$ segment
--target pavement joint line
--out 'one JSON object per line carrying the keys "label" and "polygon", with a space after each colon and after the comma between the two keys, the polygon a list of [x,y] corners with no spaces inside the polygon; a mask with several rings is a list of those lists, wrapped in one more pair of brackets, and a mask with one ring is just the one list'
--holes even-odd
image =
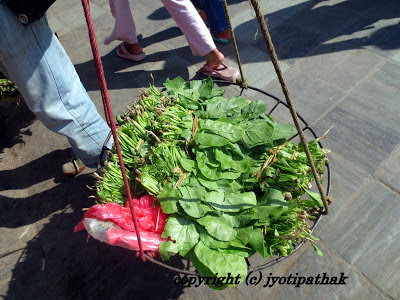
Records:
{"label": "pavement joint line", "polygon": [[[365,138],[360,137],[352,132],[353,131],[347,131],[348,135],[350,135],[361,140],[362,141],[371,146],[375,146],[375,144],[374,144],[369,141],[364,139]],[[369,177],[365,175],[367,174],[364,174],[360,172],[359,173],[363,175],[365,176],[363,177]],[[387,153],[387,155],[391,154],[389,153],[388,153],[384,150],[382,148],[381,150]],[[353,166],[355,165],[350,162],[347,162]],[[376,168],[375,171],[372,172],[375,173],[377,172]],[[382,160],[385,161],[386,161],[386,159]],[[372,176],[372,174],[369,175]]]}
{"label": "pavement joint line", "polygon": [[[385,187],[385,188],[389,190],[394,194],[400,197],[400,191],[398,191],[384,182],[380,179],[374,176],[372,176],[373,179],[378,182]],[[399,198],[397,202],[400,202],[400,198]]]}
{"label": "pavement joint line", "polygon": [[[355,94],[353,92],[358,85],[362,80],[361,80],[356,84],[340,98],[337,102],[327,109],[309,126],[316,126],[322,119],[336,108],[349,96],[354,97],[363,101],[364,99],[359,97]],[[386,111],[379,107],[378,108],[379,110],[383,112],[388,113],[392,115],[397,117],[398,116],[394,113],[390,111]],[[371,79],[372,75],[371,73],[375,74],[377,72],[370,70],[372,71],[368,73],[370,77]],[[369,144],[371,144],[370,142],[362,138],[359,139],[361,139]],[[317,77],[307,72],[303,71],[301,72],[303,72],[313,76],[317,78]],[[378,64],[384,64],[384,62],[380,63]],[[369,80],[367,79],[369,78],[365,77],[363,78]],[[385,161],[387,160],[385,159],[381,164]],[[376,71],[379,71],[379,67],[378,70]]]}
{"label": "pavement joint line", "polygon": [[[371,176],[366,175],[356,169],[354,164],[351,162],[346,160],[339,155],[339,153],[332,152],[336,155],[334,156],[336,156],[334,160],[337,161],[342,161],[340,162],[344,165],[350,166],[354,172],[363,177],[366,179],[369,179]],[[329,132],[327,137],[328,139],[329,137]],[[329,158],[329,153],[328,155],[328,160]],[[331,162],[331,160],[328,161]]]}
{"label": "pavement joint line", "polygon": [[[380,183],[383,187],[388,189],[389,191],[393,192],[393,189],[392,189],[382,182],[372,177],[362,186],[362,187],[359,191],[342,209],[342,210],[347,207],[351,204],[363,193],[365,189],[367,189],[370,184],[374,182]],[[337,213],[334,218],[331,220],[320,230],[318,235],[321,236],[328,228],[329,223],[333,223],[341,216]],[[394,204],[383,213],[385,213],[392,210],[392,208],[396,206],[400,201],[400,197]],[[355,231],[359,229],[360,223],[359,226],[355,227],[354,230]],[[399,192],[394,194],[399,195]]]}
{"label": "pavement joint line", "polygon": [[[355,97],[361,100],[364,100],[353,93],[356,88],[357,88],[359,84],[363,79],[367,79],[367,80],[372,77],[372,75],[379,71],[378,64],[380,68],[381,67],[386,63],[386,61],[382,61],[374,66],[368,73],[355,84],[347,91],[345,93],[336,103],[324,111],[324,113],[317,118],[311,125],[315,125],[317,123],[338,106],[349,96]],[[335,87],[340,88],[342,88],[341,87],[324,80],[306,71],[301,71],[320,80]]]}
{"label": "pavement joint line", "polygon": [[379,286],[371,279],[365,274],[361,271],[349,261],[339,253],[326,242],[321,238],[321,240],[325,245],[334,255],[338,256],[338,259],[340,259],[349,264],[358,274],[359,275],[363,277],[373,286],[380,292],[385,296],[389,298],[394,300],[395,299],[391,296]]}
{"label": "pavement joint line", "polygon": [[400,196],[400,191],[397,190],[393,188],[385,183],[380,179],[377,177],[381,172],[382,174],[383,168],[384,166],[387,161],[395,157],[397,153],[400,153],[400,142],[397,147],[392,151],[386,159],[381,162],[377,169],[378,171],[372,177],[383,184],[388,187],[388,189],[395,193],[395,194]]}
{"label": "pavement joint line", "polygon": [[[352,198],[343,206],[342,206],[341,210],[340,210],[334,215],[333,219],[328,222],[325,226],[321,227],[321,228],[318,235],[320,236],[324,233],[325,233],[328,228],[329,223],[334,223],[340,216],[339,212],[346,208],[351,204],[361,195],[371,182],[373,182],[372,178],[365,178],[367,179],[366,181],[360,188]],[[335,199],[333,199],[333,201],[332,205],[335,205]]]}

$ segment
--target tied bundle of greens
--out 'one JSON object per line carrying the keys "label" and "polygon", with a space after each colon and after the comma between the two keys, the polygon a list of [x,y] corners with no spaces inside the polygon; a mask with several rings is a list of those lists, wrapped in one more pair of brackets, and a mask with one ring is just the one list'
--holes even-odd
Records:
{"label": "tied bundle of greens", "polygon": [[16,86],[3,74],[0,71],[0,101],[6,100],[10,98],[12,95],[17,93],[18,95],[18,90]]}
{"label": "tied bundle of greens", "polygon": [[[250,101],[238,96],[229,100],[225,98],[223,88],[214,89],[212,78],[186,83],[181,77],[164,82],[168,95],[163,94],[153,86],[122,116],[118,116],[118,135],[128,178],[132,188],[138,196],[147,193],[154,195],[160,203],[163,211],[169,215],[162,237],[171,239],[160,244],[160,253],[163,259],[169,259],[171,253],[177,253],[190,259],[201,276],[239,276],[243,281],[247,274],[246,258],[258,252],[264,258],[274,255],[286,256],[292,253],[295,245],[302,241],[314,240],[307,220],[312,219],[318,208],[323,206],[319,194],[310,191],[311,183],[314,180],[302,145],[287,140],[298,132],[292,125],[278,124],[266,113],[266,104],[261,101]],[[126,200],[122,178],[117,155],[112,155],[105,166],[103,176],[98,176],[97,191],[101,203],[114,202],[124,205]],[[316,139],[308,144],[316,167],[322,178],[325,167],[327,150],[320,148]],[[313,244],[319,255],[321,251]]]}

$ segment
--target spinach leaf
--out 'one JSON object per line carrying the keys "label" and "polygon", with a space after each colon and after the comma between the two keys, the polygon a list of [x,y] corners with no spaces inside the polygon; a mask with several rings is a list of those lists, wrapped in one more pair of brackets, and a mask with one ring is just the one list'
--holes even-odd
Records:
{"label": "spinach leaf", "polygon": [[238,219],[237,218],[237,213],[223,213],[219,218],[220,220],[231,227],[236,228],[234,227],[238,227],[241,225]]}
{"label": "spinach leaf", "polygon": [[206,194],[204,201],[218,210],[226,212],[237,212],[254,206],[257,204],[256,197],[254,192],[239,193],[231,193],[215,192],[213,191]]}
{"label": "spinach leaf", "polygon": [[197,132],[195,136],[195,140],[196,144],[198,144],[204,147],[217,147],[224,146],[230,143],[230,140],[219,135],[215,134],[208,133],[203,131],[199,131],[201,132]]}
{"label": "spinach leaf", "polygon": [[243,123],[241,126],[244,131],[244,135],[242,141],[245,146],[249,148],[264,144],[271,145],[273,140],[271,139],[274,130],[274,126],[267,122],[263,120],[255,120],[257,121]]}
{"label": "spinach leaf", "polygon": [[157,195],[157,199],[158,199],[161,205],[161,207],[164,213],[169,214],[175,213],[179,210],[178,203],[182,196],[180,192],[180,191],[177,190],[172,188],[168,188]]}
{"label": "spinach leaf", "polygon": [[196,80],[190,81],[189,86],[190,89],[197,90],[199,93],[199,98],[203,100],[206,99],[210,98],[213,89],[214,83],[211,77],[207,77],[207,78],[200,81],[201,80]]}
{"label": "spinach leaf", "polygon": [[200,233],[200,240],[208,247],[213,249],[224,248],[228,247],[230,243],[229,241],[222,241],[210,235],[203,227],[199,226],[198,229],[198,230]]}
{"label": "spinach leaf", "polygon": [[225,94],[225,89],[222,87],[214,89],[213,89],[211,93],[210,98],[222,96]]}
{"label": "spinach leaf", "polygon": [[213,119],[222,118],[226,117],[230,108],[230,105],[226,98],[222,97],[215,97],[205,102],[206,107],[207,117]]}
{"label": "spinach leaf", "polygon": [[201,107],[198,101],[198,100],[200,96],[198,91],[194,90],[180,90],[175,93],[179,104],[180,104],[184,107],[191,110],[196,110],[200,108]]}
{"label": "spinach leaf", "polygon": [[218,189],[219,186],[217,182],[213,180],[210,180],[203,175],[201,174],[199,174],[198,178],[197,178],[201,185],[202,185],[208,189],[209,190],[214,190]]}
{"label": "spinach leaf", "polygon": [[254,119],[259,117],[260,115],[265,113],[266,111],[266,103],[262,101],[257,100],[249,103],[245,106],[242,108],[241,113],[244,118],[249,119]]}
{"label": "spinach leaf", "polygon": [[221,241],[230,241],[236,238],[237,232],[230,226],[221,221],[218,217],[207,215],[203,217],[197,220],[197,221],[200,225],[204,226],[208,233],[215,238]]}
{"label": "spinach leaf", "polygon": [[237,240],[243,244],[243,245],[247,245],[251,239],[253,234],[254,229],[253,226],[247,226],[249,227],[245,227],[237,229]]}
{"label": "spinach leaf", "polygon": [[221,179],[216,182],[218,186],[217,187],[215,190],[222,192],[226,192],[231,193],[238,192],[244,189],[242,187],[236,180],[222,179]]}
{"label": "spinach leaf", "polygon": [[212,160],[213,159],[206,154],[208,153],[198,151],[197,154],[197,164],[200,171],[203,175],[205,177],[209,179],[210,180],[217,180],[222,177],[221,176],[222,174],[222,170],[219,166],[219,162]]}
{"label": "spinach leaf", "polygon": [[237,246],[230,245],[229,247],[221,249],[218,249],[219,252],[224,253],[228,253],[237,255],[246,258],[252,256],[256,251],[253,249],[240,244]]}
{"label": "spinach leaf", "polygon": [[214,151],[215,159],[221,163],[221,168],[224,169],[232,169],[239,172],[244,172],[248,171],[252,163],[252,159],[247,156],[238,156],[233,153],[233,154],[226,148],[221,147],[219,148],[215,148]]}
{"label": "spinach leaf", "polygon": [[178,253],[179,251],[179,245],[176,243],[171,242],[173,241],[168,241],[164,242],[161,242],[159,246],[159,251],[161,256],[163,260],[169,260],[170,256],[170,252],[174,253]]}
{"label": "spinach leaf", "polygon": [[230,112],[233,116],[240,115],[241,113],[242,108],[252,102],[246,99],[241,96],[235,96],[229,101],[230,107]]}
{"label": "spinach leaf", "polygon": [[224,179],[236,179],[240,177],[241,175],[241,173],[239,172],[235,172],[223,171],[221,175],[221,178]]}
{"label": "spinach leaf", "polygon": [[210,131],[216,134],[224,137],[228,139],[232,142],[234,143],[238,141],[243,138],[244,134],[244,130],[240,127],[236,125],[234,125],[230,123],[223,122],[216,120],[209,120],[211,119],[204,120],[200,119],[202,120],[199,120],[199,127],[201,130],[205,130]]}
{"label": "spinach leaf", "polygon": [[184,186],[180,186],[179,189],[182,193],[182,197],[179,201],[179,203],[184,211],[190,216],[194,218],[198,218],[202,216],[204,213],[204,211],[201,206],[201,199],[206,193],[206,191],[204,187],[196,187]]}
{"label": "spinach leaf", "polygon": [[297,134],[297,130],[294,126],[286,124],[279,124],[275,123],[274,128],[274,130],[271,139],[273,140],[277,140],[284,139],[290,137],[291,137],[296,134]]}
{"label": "spinach leaf", "polygon": [[276,189],[270,188],[269,188],[265,190],[265,194],[260,198],[259,202],[263,204],[272,205],[280,205],[287,206],[287,204],[281,191]]}
{"label": "spinach leaf", "polygon": [[250,240],[249,241],[249,245],[255,250],[264,258],[266,258],[270,256],[271,255],[268,250],[267,246],[265,242],[263,233],[262,233],[261,229],[257,228],[255,229],[254,229]]}
{"label": "spinach leaf", "polygon": [[196,223],[184,217],[180,216],[170,216],[168,219],[162,234],[162,238],[170,238],[175,241],[178,245],[179,249],[179,254],[182,256],[186,256],[187,253],[196,245],[199,240],[199,234],[196,228]]}
{"label": "spinach leaf", "polygon": [[309,195],[313,202],[315,206],[322,207],[323,207],[323,203],[321,197],[319,193],[313,192],[306,190],[305,190],[308,195]]}
{"label": "spinach leaf", "polygon": [[166,81],[163,85],[167,88],[167,90],[168,94],[174,97],[175,97],[175,92],[179,90],[182,90],[186,85],[185,81],[180,77],[176,77],[176,78],[172,80],[168,79]]}
{"label": "spinach leaf", "polygon": [[184,157],[179,157],[179,161],[184,170],[185,170],[189,172],[193,172],[194,171],[196,166],[195,161],[192,160]]}
{"label": "spinach leaf", "polygon": [[[203,241],[199,241],[195,247],[193,253],[196,257],[196,259],[192,260],[193,263],[196,268],[201,276],[209,276],[210,273],[204,270],[204,265],[215,277],[217,273],[219,278],[226,276],[229,274],[233,277],[238,278],[240,283],[246,278],[247,274],[247,265],[244,257],[239,256],[234,254],[226,253],[222,253],[216,250],[213,250],[204,245]],[[199,261],[202,265],[198,265]],[[191,254],[190,258],[194,257]]]}

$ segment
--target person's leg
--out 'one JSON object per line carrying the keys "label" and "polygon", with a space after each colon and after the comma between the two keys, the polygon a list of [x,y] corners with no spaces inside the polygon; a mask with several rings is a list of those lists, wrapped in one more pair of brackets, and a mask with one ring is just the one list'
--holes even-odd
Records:
{"label": "person's leg", "polygon": [[138,40],[136,34],[136,29],[135,25],[130,8],[129,1],[127,0],[109,0],[109,4],[112,15],[114,17],[115,21],[114,29],[110,35],[104,39],[104,44],[109,45],[112,41],[119,40],[131,44],[137,44]]}
{"label": "person's leg", "polygon": [[228,25],[223,5],[221,0],[194,0],[195,6],[205,11],[207,17],[207,21],[210,28],[211,33],[216,34],[226,31],[228,29]]}
{"label": "person's leg", "polygon": [[[4,5],[0,4],[0,27],[3,33],[0,45],[0,61],[4,66],[10,78],[17,86],[29,108],[48,129],[67,137],[76,156],[82,160],[88,167],[96,167],[103,145],[110,130],[105,121],[101,118],[83,86],[72,63],[58,40],[47,25],[45,18],[38,20],[25,28],[15,15]],[[111,148],[113,140],[110,140],[107,146]]]}
{"label": "person's leg", "polygon": [[109,36],[104,39],[104,44],[109,45],[112,41],[119,40],[123,42],[118,47],[117,51],[117,55],[124,58],[136,61],[140,61],[147,57],[146,56],[138,42],[135,25],[130,8],[129,1],[127,0],[109,0],[109,4],[111,12],[115,20],[114,28],[112,32]]}
{"label": "person's leg", "polygon": [[161,0],[164,5],[174,20],[185,36],[191,49],[193,55],[200,56],[205,56],[211,52],[216,49],[215,44],[208,29],[202,20],[193,4],[188,0]]}
{"label": "person's leg", "polygon": [[221,78],[232,81],[236,79],[239,73],[237,69],[229,67],[223,64],[224,56],[216,47],[210,33],[201,18],[196,9],[190,0],[161,0],[185,36],[194,55],[206,57],[206,63],[199,71],[206,75],[214,77]]}

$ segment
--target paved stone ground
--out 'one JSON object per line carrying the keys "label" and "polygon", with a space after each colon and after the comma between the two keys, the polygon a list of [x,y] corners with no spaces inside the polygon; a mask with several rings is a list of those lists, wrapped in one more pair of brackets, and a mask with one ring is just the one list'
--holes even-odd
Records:
{"label": "paved stone ground", "polygon": [[[334,0],[324,1],[302,0],[260,0],[262,8],[267,18],[283,71],[298,111],[320,135],[333,126],[323,145],[331,150],[333,204],[329,215],[323,218],[315,233],[322,239],[318,244],[325,255],[318,257],[309,245],[304,246],[290,258],[262,272],[264,279],[271,274],[275,276],[316,276],[325,272],[333,277],[344,273],[348,278],[345,285],[306,285],[299,287],[284,285],[269,287],[240,285],[217,293],[205,286],[187,288],[172,284],[175,274],[150,263],[143,263],[129,251],[108,246],[92,239],[86,244],[86,234],[71,232],[82,216],[82,208],[92,205],[86,185],[92,185],[90,170],[73,179],[63,177],[59,168],[70,156],[67,140],[45,129],[23,104],[11,103],[0,108],[0,295],[6,299],[63,299],[112,298],[251,299],[400,299],[400,259],[400,180],[400,6],[396,0]],[[185,79],[202,78],[195,73],[205,60],[192,55],[182,34],[159,1],[131,1],[141,45],[149,56],[143,63],[136,63],[118,58],[115,53],[116,41],[108,46],[99,43],[114,112],[121,112],[137,98],[139,89],[148,86],[152,73],[158,86],[168,78],[180,76]],[[56,1],[48,13],[49,21],[76,67],[91,97],[101,112],[101,101],[80,0]],[[251,85],[283,98],[250,5],[247,1],[231,0],[229,6],[246,76]],[[91,9],[96,32],[99,42],[112,31],[113,23],[107,0],[92,0]],[[231,45],[221,45],[220,49],[227,57],[228,64],[236,65]],[[291,122],[288,112],[279,108],[275,113],[276,119]],[[183,268],[187,262],[176,259],[171,264]],[[245,91],[246,96],[255,99],[260,95],[253,91]],[[261,261],[255,256],[253,263]]]}

